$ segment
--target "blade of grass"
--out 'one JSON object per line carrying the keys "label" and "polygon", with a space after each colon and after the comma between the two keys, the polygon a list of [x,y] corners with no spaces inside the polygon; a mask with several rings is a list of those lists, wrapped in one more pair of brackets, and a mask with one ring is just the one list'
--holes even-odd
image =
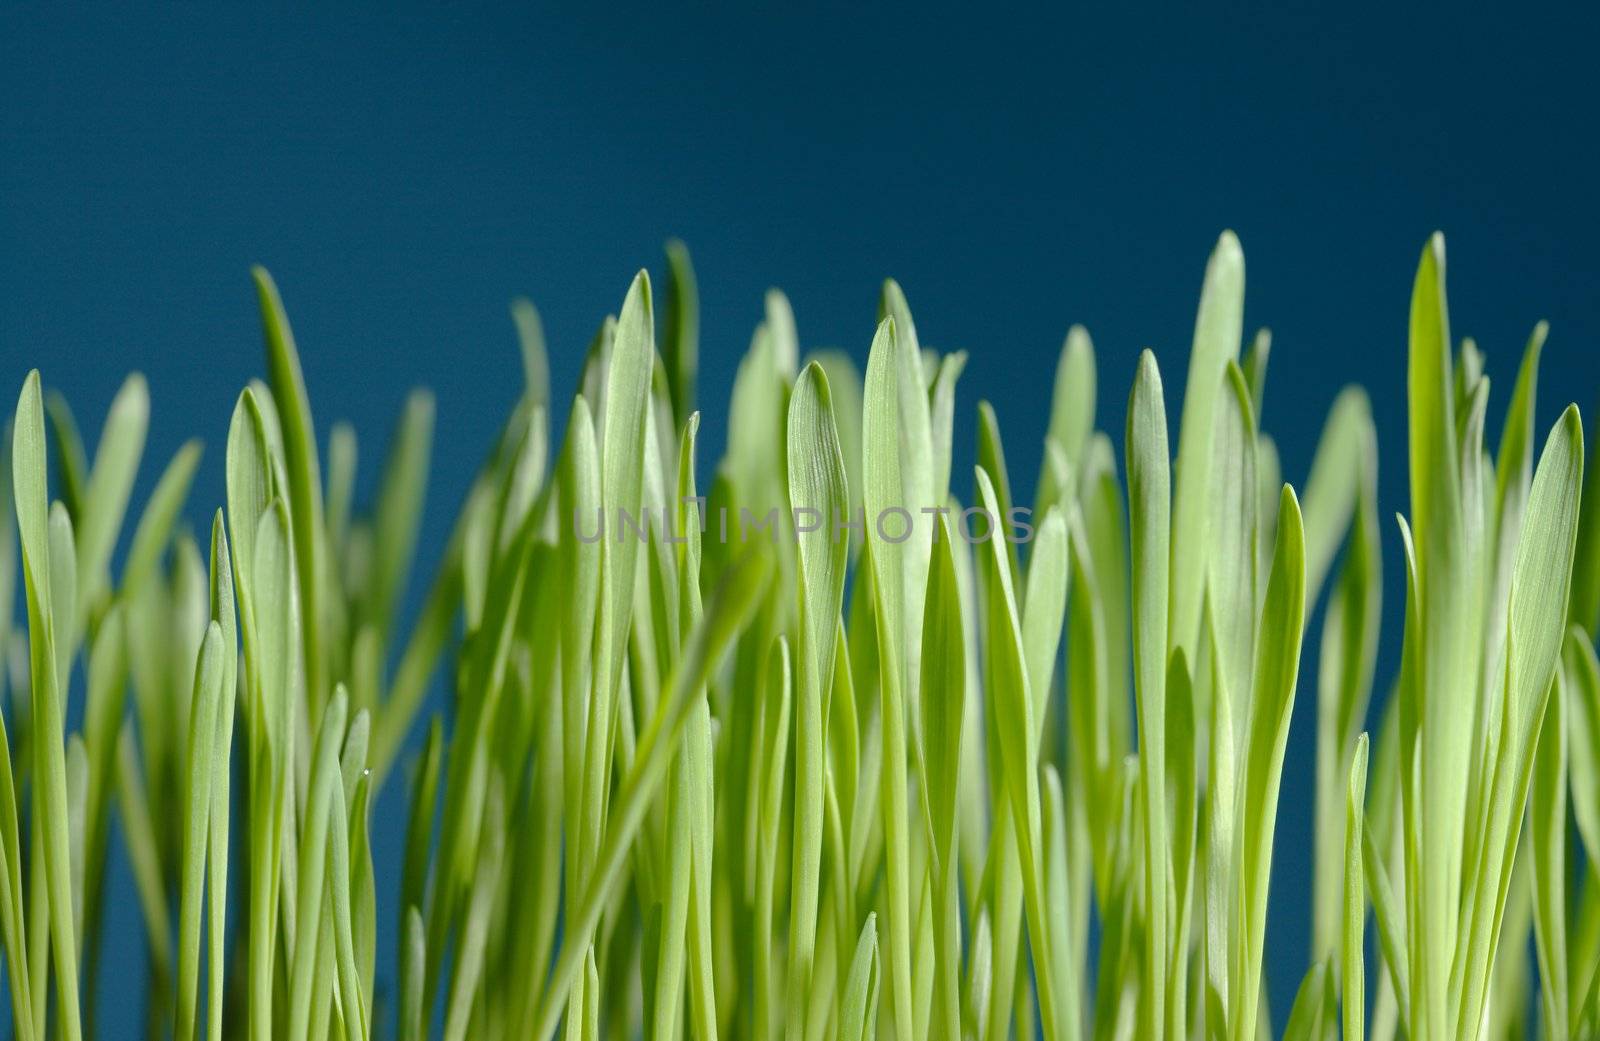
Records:
{"label": "blade of grass", "polygon": [[431,393],[418,390],[409,394],[385,466],[375,511],[373,560],[367,591],[366,618],[386,638],[391,630],[398,601],[405,590],[405,578],[411,569],[424,506],[434,424],[434,403]]}
{"label": "blade of grass", "polygon": [[800,633],[796,711],[794,833],[786,1014],[788,1041],[801,1041],[805,1034],[806,995],[811,991],[822,858],[827,692],[833,672],[834,638],[843,597],[847,543],[832,536],[832,519],[848,506],[848,492],[841,449],[835,425],[829,384],[822,368],[812,363],[802,373],[790,398],[787,445],[789,497],[793,511],[809,509],[819,517],[812,532],[798,532]]}
{"label": "blade of grass", "polygon": [[1292,489],[1286,485],[1282,491],[1272,567],[1268,579],[1253,678],[1249,723],[1239,798],[1239,927],[1235,939],[1229,1021],[1236,1041],[1248,1041],[1256,1036],[1272,854],[1283,762],[1294,701],[1304,620],[1305,588],[1304,538],[1299,507]]}
{"label": "blade of grass", "polygon": [[[1424,812],[1416,819],[1421,848],[1420,921],[1413,930],[1420,956],[1412,981],[1417,994],[1412,1013],[1437,1032],[1445,1025],[1452,952],[1456,945],[1469,747],[1475,713],[1470,700],[1461,696],[1473,679],[1467,638],[1470,614],[1462,495],[1445,289],[1443,237],[1435,234],[1423,250],[1411,297],[1409,382],[1412,527],[1417,539],[1422,644],[1418,661],[1422,784],[1420,795]],[[1419,1041],[1443,1035],[1413,1029]]]}
{"label": "blade of grass", "polygon": [[1532,773],[1536,745],[1558,659],[1571,584],[1583,466],[1582,430],[1576,407],[1569,407],[1549,435],[1535,473],[1512,567],[1507,626],[1507,667],[1505,673],[1503,723],[1484,832],[1477,875],[1481,885],[1474,893],[1463,941],[1466,949],[1457,956],[1465,967],[1458,1027],[1480,1021],[1511,876],[1511,868]]}
{"label": "blade of grass", "polygon": [[[884,537],[873,523],[867,533],[868,557],[873,572],[874,612],[880,661],[882,749],[881,783],[886,875],[886,956],[894,1022],[903,1041],[912,1022],[911,910],[910,899],[905,689],[909,680],[905,646],[909,623],[907,607],[908,591],[913,587],[904,544]],[[907,430],[905,382],[916,361],[910,333],[897,331],[897,319],[887,317],[879,324],[869,357],[864,398],[863,433],[864,502],[867,518],[880,519],[916,500],[916,465],[901,454],[915,438]]]}
{"label": "blade of grass", "polygon": [[1168,643],[1168,596],[1170,516],[1168,444],[1161,378],[1152,352],[1143,352],[1129,405],[1127,443],[1134,611],[1133,648],[1139,747],[1141,816],[1143,825],[1146,949],[1140,1007],[1141,1031],[1152,1036],[1166,1024],[1164,1005],[1169,957],[1167,942],[1170,907],[1168,868],[1167,800],[1164,780],[1166,655]]}
{"label": "blade of grass", "polygon": [[[1237,358],[1241,343],[1244,288],[1244,258],[1237,237],[1230,231],[1222,234],[1208,261],[1199,304],[1183,402],[1172,504],[1172,595],[1170,647],[1181,647],[1192,660],[1195,652],[1206,562],[1205,526],[1212,460],[1211,442],[1216,405],[1227,364]],[[1163,938],[1158,930],[1153,939]]]}
{"label": "blade of grass", "polygon": [[879,970],[876,913],[868,914],[853,956],[839,1011],[839,1041],[867,1041],[878,1036],[876,1018],[879,1005]]}
{"label": "blade of grass", "polygon": [[[1574,817],[1585,854],[1593,865],[1600,857],[1600,666],[1587,634],[1580,626],[1571,625],[1563,649],[1563,670],[1569,704],[1564,713],[1569,722],[1570,795]],[[1595,873],[1592,869],[1588,878],[1595,879]]]}
{"label": "blade of grass", "polygon": [[756,724],[760,739],[758,769],[755,779],[757,836],[753,951],[751,1036],[761,1040],[772,1036],[775,984],[772,967],[774,944],[772,935],[774,890],[779,867],[777,860],[789,744],[793,681],[790,655],[786,639],[781,636],[769,655],[761,695],[762,702]]}
{"label": "blade of grass", "polygon": [[108,590],[110,560],[121,526],[144,447],[149,417],[149,394],[144,378],[136,373],[126,380],[108,411],[93,466],[89,474],[78,519],[77,546],[77,602],[85,616],[74,623],[80,627]]}
{"label": "blade of grass", "polygon": [[39,373],[35,369],[25,380],[17,407],[12,450],[13,493],[19,524],[28,611],[33,685],[31,742],[35,758],[34,815],[44,822],[42,871],[47,880],[51,947],[53,952],[62,1037],[67,1041],[81,1041],[77,972],[76,931],[73,919],[65,757],[63,737],[64,696],[61,686],[68,672],[60,658],[64,627],[70,631],[71,601],[74,592],[72,531],[64,507],[46,513],[45,449]]}
{"label": "blade of grass", "polygon": [[[215,737],[220,704],[224,696],[222,631],[214,620],[209,624],[195,672],[187,753],[186,803],[184,807],[180,887],[177,1013],[175,1035],[178,1041],[192,1041],[197,1032],[197,1008],[201,953],[202,916],[211,808]],[[220,1018],[220,1009],[210,1010],[211,1018]]]}
{"label": "blade of grass", "polygon": [[[1038,782],[1039,731],[1034,722],[1033,700],[1022,642],[1022,628],[1006,555],[1007,545],[998,527],[992,529],[980,553],[988,566],[990,629],[996,638],[990,649],[988,688],[992,696],[991,717],[1000,746],[1009,750],[1002,768],[1026,907],[1029,944],[1037,964],[1047,968],[1034,975],[1044,1038],[1053,1041],[1060,1036],[1053,975],[1048,968],[1054,960],[1044,906],[1042,847],[1042,810]],[[975,472],[980,504],[996,518],[1002,516],[990,477],[981,467]],[[1060,515],[1054,515],[1054,525],[1061,527]]]}
{"label": "blade of grass", "polygon": [[1566,842],[1567,818],[1567,726],[1564,709],[1566,693],[1562,690],[1548,699],[1535,756],[1528,811],[1532,855],[1535,947],[1539,968],[1542,1027],[1550,1037],[1569,1037],[1569,1014],[1566,876],[1568,869]]}
{"label": "blade of grass", "polygon": [[700,321],[698,287],[689,252],[682,242],[674,239],[668,242],[665,249],[668,265],[664,306],[664,327],[662,341],[662,356],[666,364],[675,422],[681,426],[695,410],[695,388],[698,366],[699,328]]}
{"label": "blade of grass", "polygon": [[1365,806],[1369,749],[1369,737],[1363,732],[1358,738],[1352,759],[1346,794],[1343,925],[1340,953],[1343,1019],[1343,1041],[1362,1041],[1366,1014],[1364,950],[1364,931],[1366,908],[1363,862]]}
{"label": "blade of grass", "polygon": [[1046,440],[1059,446],[1069,467],[1079,468],[1094,429],[1097,383],[1094,349],[1088,331],[1080,325],[1073,325],[1068,331],[1057,364]]}
{"label": "blade of grass", "polygon": [[959,803],[957,789],[967,695],[964,635],[965,625],[955,571],[954,534],[947,517],[940,517],[929,577],[928,600],[924,614],[923,653],[924,669],[921,682],[927,774],[924,795],[928,808],[935,899],[933,928],[935,983],[931,1038],[958,1041],[961,1035],[960,982],[961,957],[959,875],[956,860]]}
{"label": "blade of grass", "polygon": [[343,806],[339,753],[345,727],[346,696],[340,687],[329,702],[318,731],[313,756],[312,775],[298,853],[296,933],[292,955],[288,1013],[289,1037],[307,1037],[313,1010],[313,991],[316,975],[318,937],[321,930],[328,871],[330,819],[336,805]]}
{"label": "blade of grass", "polygon": [[1333,975],[1330,961],[1318,961],[1304,978],[1293,1005],[1283,1034],[1285,1041],[1320,1041],[1333,1029],[1335,1008]]}

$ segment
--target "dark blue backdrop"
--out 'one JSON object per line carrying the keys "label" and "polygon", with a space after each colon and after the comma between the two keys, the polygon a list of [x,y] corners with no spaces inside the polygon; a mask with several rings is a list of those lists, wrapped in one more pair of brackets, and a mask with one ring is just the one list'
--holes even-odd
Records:
{"label": "dark blue backdrop", "polygon": [[[959,444],[969,460],[976,399],[997,401],[1016,475],[1035,474],[1056,352],[1069,322],[1087,323],[1100,353],[1102,426],[1118,432],[1137,348],[1156,347],[1176,401],[1204,259],[1222,227],[1237,229],[1249,260],[1248,323],[1276,331],[1264,425],[1278,437],[1288,478],[1302,480],[1327,406],[1343,382],[1367,384],[1381,429],[1383,509],[1405,509],[1403,339],[1410,278],[1427,232],[1448,232],[1454,327],[1487,350],[1502,404],[1525,336],[1537,318],[1551,319],[1539,416],[1546,425],[1569,398],[1589,406],[1600,391],[1596,181],[1596,13],[1312,17],[1262,8],[1215,18],[1150,13],[1128,18],[837,9],[820,14],[644,11],[575,21],[483,10],[378,15],[270,14],[190,8],[155,14],[0,12],[0,389],[10,395],[32,365],[73,402],[91,437],[125,370],[148,374],[155,406],[141,496],[182,438],[201,431],[210,446],[192,501],[196,519],[222,500],[221,447],[236,390],[260,368],[259,328],[246,268],[258,260],[275,271],[296,328],[317,421],[353,420],[369,471],[407,387],[426,383],[438,394],[439,433],[421,565],[428,570],[471,471],[520,383],[507,299],[529,293],[547,320],[555,384],[566,394],[594,324],[673,234],[691,245],[701,278],[706,459],[720,452],[727,390],[769,284],[789,291],[804,341],[866,353],[879,279],[892,274],[905,284],[925,340],[973,352],[961,389]],[[1311,686],[1303,684],[1284,787],[1268,965],[1274,1008],[1283,1016],[1305,963],[1310,836]],[[124,870],[111,908],[111,958],[142,959],[135,902]],[[380,877],[396,875],[398,784],[374,817]],[[1382,681],[1393,672],[1399,605],[1392,538]],[[133,1010],[138,972],[108,972],[102,1008]],[[379,917],[384,973],[392,969],[392,907]]]}

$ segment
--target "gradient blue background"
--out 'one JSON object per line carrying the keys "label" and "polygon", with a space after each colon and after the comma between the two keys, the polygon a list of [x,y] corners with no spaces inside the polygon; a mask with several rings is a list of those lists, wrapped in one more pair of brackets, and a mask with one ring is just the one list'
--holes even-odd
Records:
{"label": "gradient blue background", "polygon": [[[474,466],[520,387],[507,300],[526,292],[544,312],[556,388],[571,389],[586,339],[641,265],[659,269],[662,240],[682,236],[693,250],[703,295],[702,405],[708,408],[704,462],[720,453],[726,394],[769,284],[789,292],[805,345],[842,345],[864,361],[880,279],[902,280],[927,343],[973,352],[961,385],[958,442],[970,461],[975,401],[997,403],[1015,475],[1027,485],[1036,470],[1056,355],[1069,322],[1086,323],[1100,353],[1102,427],[1119,433],[1137,349],[1156,348],[1176,410],[1203,263],[1220,229],[1236,228],[1248,258],[1247,324],[1275,330],[1264,426],[1278,438],[1288,479],[1302,481],[1327,406],[1346,381],[1368,386],[1380,427],[1384,513],[1405,509],[1404,344],[1409,281],[1426,234],[1446,230],[1454,332],[1479,337],[1503,403],[1528,329],[1550,318],[1539,415],[1543,427],[1570,398],[1588,408],[1600,392],[1595,44],[1600,16],[1584,13],[1319,18],[1260,7],[1228,15],[949,15],[838,8],[815,14],[659,11],[560,19],[482,9],[351,15],[200,10],[79,15],[7,7],[0,15],[0,388],[15,388],[33,365],[72,400],[89,439],[126,370],[146,372],[155,404],[140,497],[181,439],[199,431],[210,446],[190,506],[197,523],[222,499],[221,447],[237,389],[261,368],[260,332],[246,268],[259,260],[275,272],[296,329],[318,426],[348,417],[362,435],[365,488],[407,387],[425,383],[437,393],[439,435],[420,564],[430,568]],[[1308,948],[1312,684],[1303,682],[1284,785],[1267,968],[1280,1028]],[[126,1011],[126,1037],[140,1024],[142,936],[126,869],[114,876],[108,956],[101,1008]],[[398,874],[400,786],[394,784],[373,819],[381,890]],[[1381,684],[1394,672],[1399,595],[1392,538]],[[393,974],[393,905],[380,905],[380,972]]]}

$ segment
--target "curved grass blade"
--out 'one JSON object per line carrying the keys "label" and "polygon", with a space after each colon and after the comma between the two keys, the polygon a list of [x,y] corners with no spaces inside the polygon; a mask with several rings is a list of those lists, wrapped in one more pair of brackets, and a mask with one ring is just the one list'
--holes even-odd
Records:
{"label": "curved grass blade", "polygon": [[295,341],[276,285],[266,270],[258,265],[251,269],[260,304],[267,351],[267,367],[282,434],[282,448],[288,487],[279,491],[287,494],[294,539],[306,689],[314,719],[328,697],[328,670],[323,639],[323,590],[333,588],[326,570],[322,489],[314,427]]}
{"label": "curved grass blade", "polygon": [[43,417],[39,373],[34,369],[25,380],[19,399],[13,431],[12,470],[14,500],[18,518],[29,622],[32,687],[32,746],[34,757],[34,815],[43,823],[42,871],[47,885],[50,946],[53,953],[62,1037],[67,1041],[81,1041],[76,934],[73,911],[67,782],[63,732],[65,668],[61,659],[63,632],[75,592],[71,524],[59,503],[47,516]]}

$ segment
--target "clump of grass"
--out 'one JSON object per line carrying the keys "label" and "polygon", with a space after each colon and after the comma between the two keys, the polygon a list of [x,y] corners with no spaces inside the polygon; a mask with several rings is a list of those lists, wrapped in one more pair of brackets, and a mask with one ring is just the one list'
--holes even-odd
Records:
{"label": "clump of grass", "polygon": [[[1175,446],[1157,359],[1139,358],[1121,447],[1096,427],[1096,355],[1082,328],[1066,336],[1030,513],[1010,479],[996,411],[980,405],[972,480],[952,473],[955,386],[967,357],[923,349],[901,288],[886,282],[864,379],[842,352],[803,354],[789,303],[774,291],[732,391],[726,453],[705,496],[697,484],[698,297],[686,250],[670,246],[663,322],[643,272],[593,339],[559,442],[538,313],[516,303],[526,386],[470,489],[416,619],[401,629],[434,437],[432,399],[418,391],[403,408],[371,512],[355,509],[356,435],[336,424],[320,448],[291,328],[271,278],[257,270],[269,378],[242,391],[225,441],[226,497],[203,548],[180,523],[201,448],[186,444],[169,463],[114,565],[148,424],[148,391],[136,375],[115,399],[91,464],[68,406],[28,375],[13,420],[0,531],[0,671],[10,695],[0,747],[0,926],[14,1035],[24,1041],[127,1033],[127,1010],[96,1007],[112,814],[128,848],[148,933],[147,1036],[198,1039],[534,1038],[979,1039],[1480,1039],[1541,1036],[1600,1034],[1600,527],[1576,408],[1566,410],[1537,453],[1534,406],[1543,324],[1529,341],[1495,453],[1486,448],[1483,356],[1448,333],[1441,238],[1423,249],[1409,323],[1411,508],[1385,540],[1376,496],[1376,434],[1361,390],[1337,395],[1302,494],[1282,481],[1274,441],[1259,428],[1271,340],[1263,330],[1243,349],[1243,252],[1225,233],[1206,268]],[[1321,616],[1321,655],[1309,677],[1317,724],[1314,877],[1299,894],[1313,909],[1311,964],[1293,1007],[1274,1017],[1262,999],[1278,798],[1309,620]],[[398,899],[399,978],[375,978],[377,885],[367,818],[447,657],[450,699],[414,758]],[[1386,542],[1406,563],[1401,668],[1369,739]],[[16,574],[25,589],[26,635],[12,635]],[[1377,956],[1364,956],[1370,908]]]}

